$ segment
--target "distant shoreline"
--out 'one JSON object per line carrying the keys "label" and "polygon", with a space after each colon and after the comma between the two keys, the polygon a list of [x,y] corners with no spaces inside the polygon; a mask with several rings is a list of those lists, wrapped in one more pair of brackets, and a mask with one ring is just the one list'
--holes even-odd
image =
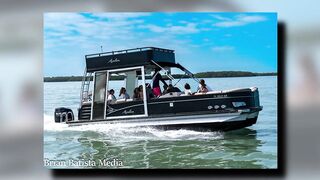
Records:
{"label": "distant shoreline", "polygon": [[[219,71],[217,72],[202,72],[194,74],[196,78],[219,78],[238,77],[245,77],[264,76],[277,76],[277,72],[258,73],[242,71]],[[67,82],[82,81],[83,77],[81,76],[58,76],[56,77],[44,77],[44,82]],[[177,79],[183,78],[183,79],[187,78],[191,78],[189,76],[182,74],[173,74],[172,76]],[[116,77],[112,77],[111,80],[123,80],[124,78],[123,76],[120,76]],[[150,79],[152,78],[147,76],[146,79]],[[92,81],[92,76],[91,79]]]}

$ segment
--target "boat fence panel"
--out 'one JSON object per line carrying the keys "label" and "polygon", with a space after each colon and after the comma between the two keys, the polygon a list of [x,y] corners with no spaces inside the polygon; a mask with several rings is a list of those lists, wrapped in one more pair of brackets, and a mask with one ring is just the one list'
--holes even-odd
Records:
{"label": "boat fence panel", "polygon": [[106,79],[107,81],[106,73],[104,72],[100,73],[95,73],[94,90],[92,109],[92,119],[103,119],[104,113],[104,109],[105,105],[104,105],[106,93]]}

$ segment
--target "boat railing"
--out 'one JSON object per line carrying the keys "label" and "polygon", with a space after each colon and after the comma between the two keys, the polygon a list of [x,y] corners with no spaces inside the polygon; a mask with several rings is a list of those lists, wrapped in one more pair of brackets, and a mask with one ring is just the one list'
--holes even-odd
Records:
{"label": "boat railing", "polygon": [[[157,63],[155,61],[151,60],[151,62],[165,72],[165,74],[169,79],[173,81],[174,80],[175,80],[173,76],[168,72],[169,71],[165,69]],[[159,73],[158,71],[157,73]]]}
{"label": "boat railing", "polygon": [[80,96],[80,109],[84,101],[85,102],[89,100],[89,92],[91,79],[92,73],[88,73],[86,69],[85,68],[82,80],[82,82]]}

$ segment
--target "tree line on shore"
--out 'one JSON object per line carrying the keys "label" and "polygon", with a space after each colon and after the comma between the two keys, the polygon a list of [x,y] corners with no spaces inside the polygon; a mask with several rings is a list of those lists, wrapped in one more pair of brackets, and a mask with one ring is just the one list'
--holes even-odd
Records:
{"label": "tree line on shore", "polygon": [[[198,78],[212,78],[231,77],[243,77],[262,76],[277,76],[277,73],[275,72],[260,73],[243,71],[216,71],[212,72],[202,72],[194,74],[195,77]],[[83,77],[81,76],[59,76],[55,77],[44,77],[44,82],[61,82],[78,81],[82,81]],[[182,74],[174,74],[172,75],[175,79],[186,78],[190,78],[189,76]],[[123,80],[125,77],[121,75],[117,76],[111,76],[111,80]],[[150,76],[146,76],[146,79],[151,79],[151,77]],[[93,78],[94,77],[91,77],[91,81]]]}

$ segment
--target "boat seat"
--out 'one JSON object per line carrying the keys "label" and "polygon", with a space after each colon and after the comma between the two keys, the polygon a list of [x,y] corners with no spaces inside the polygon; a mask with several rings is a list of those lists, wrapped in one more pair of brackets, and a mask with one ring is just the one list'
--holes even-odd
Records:
{"label": "boat seat", "polygon": [[221,91],[224,93],[237,92],[249,91],[253,91],[252,90],[251,88],[236,88],[234,89],[227,90]]}
{"label": "boat seat", "polygon": [[131,101],[133,101],[133,99],[119,99],[115,102],[117,103],[121,103]]}
{"label": "boat seat", "polygon": [[210,91],[206,93],[195,93],[195,95],[199,95],[210,94],[219,94],[224,93],[237,92],[252,91],[252,92],[257,90],[259,88],[253,87],[249,88],[238,88],[226,90],[220,91]]}
{"label": "boat seat", "polygon": [[179,92],[173,92],[169,93],[166,93],[166,94],[159,97],[160,98],[176,97],[179,96],[183,93]]}
{"label": "boat seat", "polygon": [[183,93],[179,96],[193,96],[189,94],[185,94]]}
{"label": "boat seat", "polygon": [[204,95],[208,93],[206,93],[196,93],[193,95]]}
{"label": "boat seat", "polygon": [[205,94],[221,94],[223,92],[221,91],[210,91]]}

